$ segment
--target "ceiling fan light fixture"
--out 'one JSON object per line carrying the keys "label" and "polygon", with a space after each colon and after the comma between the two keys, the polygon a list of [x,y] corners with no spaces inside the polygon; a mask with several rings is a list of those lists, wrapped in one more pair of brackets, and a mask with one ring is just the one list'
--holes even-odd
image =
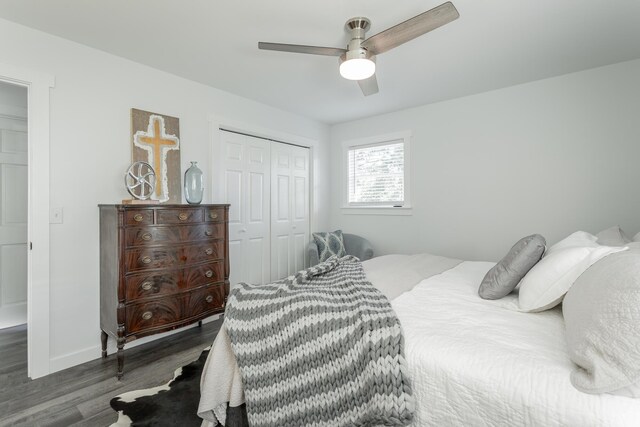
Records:
{"label": "ceiling fan light fixture", "polygon": [[342,77],[349,80],[363,80],[369,78],[375,73],[376,65],[373,56],[368,53],[365,49],[360,49],[353,51],[348,51],[340,57],[340,65],[339,69]]}
{"label": "ceiling fan light fixture", "polygon": [[345,25],[345,29],[350,38],[346,48],[342,48],[263,42],[258,43],[258,49],[307,54],[339,57],[339,71],[343,78],[357,81],[360,88],[365,96],[373,95],[379,91],[376,75],[376,56],[386,52],[451,22],[459,18],[460,14],[450,0],[440,5],[367,38],[366,33],[371,26],[371,22],[366,17],[355,17],[348,20]]}

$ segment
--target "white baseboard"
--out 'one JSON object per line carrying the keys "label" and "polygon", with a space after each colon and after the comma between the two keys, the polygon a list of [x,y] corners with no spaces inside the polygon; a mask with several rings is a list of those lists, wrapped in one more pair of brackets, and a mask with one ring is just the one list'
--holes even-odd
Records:
{"label": "white baseboard", "polygon": [[[93,346],[74,352],[54,357],[50,359],[50,373],[60,371],[101,357],[101,344]],[[131,348],[184,331],[191,328],[198,327],[197,323],[185,327],[164,333],[146,337],[139,339],[127,344],[125,348]],[[107,348],[108,355],[117,352],[117,345],[113,339],[109,337]],[[218,320],[221,315],[216,315],[203,320],[203,324]],[[96,339],[99,344],[100,337],[98,333]]]}
{"label": "white baseboard", "polygon": [[50,373],[52,373],[66,369],[100,357],[100,345],[91,347],[71,353],[54,357],[50,359]]}

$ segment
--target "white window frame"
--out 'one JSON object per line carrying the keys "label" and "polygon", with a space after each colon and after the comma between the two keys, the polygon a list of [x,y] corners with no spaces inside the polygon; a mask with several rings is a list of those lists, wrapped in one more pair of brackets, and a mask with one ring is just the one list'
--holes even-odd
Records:
{"label": "white window frame", "polygon": [[[342,141],[342,187],[343,191],[342,204],[342,211],[346,214],[398,215],[412,215],[411,194],[411,147],[412,131],[402,131],[398,132],[374,136],[353,140]],[[365,205],[367,204],[350,204],[348,199],[349,193],[349,169],[348,154],[349,150],[361,147],[381,145],[401,140],[404,144],[404,202],[402,207],[384,206],[377,204]]]}

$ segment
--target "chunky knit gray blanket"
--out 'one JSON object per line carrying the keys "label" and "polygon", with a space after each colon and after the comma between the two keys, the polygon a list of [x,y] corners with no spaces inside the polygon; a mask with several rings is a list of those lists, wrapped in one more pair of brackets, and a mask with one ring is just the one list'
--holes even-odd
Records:
{"label": "chunky knit gray blanket", "polygon": [[368,281],[357,257],[346,256],[342,258],[335,257],[286,279],[267,285],[241,284],[234,288],[228,300],[225,316],[225,324],[240,371],[245,393],[246,405],[250,426],[404,426],[411,422],[415,407],[403,354],[403,338],[400,324],[387,298]]}

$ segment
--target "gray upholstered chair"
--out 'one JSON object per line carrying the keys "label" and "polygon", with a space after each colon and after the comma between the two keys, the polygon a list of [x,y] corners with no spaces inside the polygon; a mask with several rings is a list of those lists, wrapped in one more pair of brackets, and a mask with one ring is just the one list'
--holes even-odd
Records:
{"label": "gray upholstered chair", "polygon": [[[352,234],[343,233],[343,237],[346,253],[349,255],[353,255],[363,261],[373,258],[374,254],[373,247],[369,241],[362,237]],[[308,253],[311,267],[319,263],[319,255],[317,245],[313,239],[308,246]]]}

